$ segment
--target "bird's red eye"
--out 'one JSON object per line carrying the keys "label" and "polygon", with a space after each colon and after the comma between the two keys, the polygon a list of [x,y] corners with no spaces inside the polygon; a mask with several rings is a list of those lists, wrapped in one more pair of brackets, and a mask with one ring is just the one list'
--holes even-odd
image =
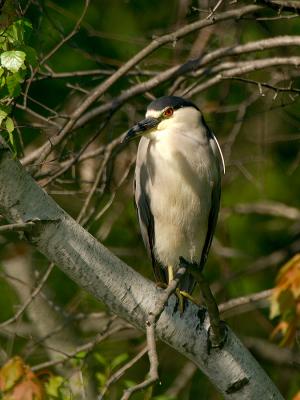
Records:
{"label": "bird's red eye", "polygon": [[163,112],[163,116],[167,118],[171,117],[172,116],[174,111],[173,108],[168,108]]}

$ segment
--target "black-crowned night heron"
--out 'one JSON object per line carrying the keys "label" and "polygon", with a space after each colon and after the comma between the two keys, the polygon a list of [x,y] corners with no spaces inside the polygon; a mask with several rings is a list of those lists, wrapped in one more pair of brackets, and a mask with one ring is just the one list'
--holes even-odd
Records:
{"label": "black-crowned night heron", "polygon": [[[205,122],[201,113],[197,106],[191,102],[182,98],[173,96],[165,96],[151,102],[147,109],[146,118],[129,130],[124,141],[137,137],[141,137],[138,149],[135,173],[135,199],[142,236],[153,265],[156,282],[166,284],[171,281],[179,266],[181,256],[190,263],[197,263],[201,270],[206,261],[215,229],[219,210],[221,187],[221,173],[226,171],[220,147],[214,135]],[[196,282],[191,274],[187,273],[180,283],[180,291],[184,294],[191,294]]]}

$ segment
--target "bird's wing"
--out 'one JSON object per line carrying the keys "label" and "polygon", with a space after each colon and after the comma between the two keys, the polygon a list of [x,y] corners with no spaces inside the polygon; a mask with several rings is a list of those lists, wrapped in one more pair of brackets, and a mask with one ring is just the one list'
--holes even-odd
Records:
{"label": "bird's wing", "polygon": [[222,166],[222,169],[225,176],[226,169],[225,166],[225,162],[221,148],[218,142],[216,137],[212,131],[210,131],[210,144],[214,153],[214,154],[219,161]]}
{"label": "bird's wing", "polygon": [[221,169],[225,174],[225,165],[223,155],[220,147],[214,134],[210,130],[209,135],[209,143],[216,159],[218,164],[217,175],[216,180],[212,189],[211,206],[208,221],[208,228],[206,237],[204,245],[202,252],[200,264],[201,269],[203,268],[207,258],[211,245],[217,222],[220,205],[221,189]]}
{"label": "bird's wing", "polygon": [[151,258],[155,277],[157,281],[162,283],[167,281],[165,269],[158,262],[155,257],[154,250],[155,236],[153,215],[151,211],[150,199],[148,191],[150,177],[146,162],[149,141],[146,137],[142,137],[139,144],[136,163],[134,185],[135,203],[137,211],[142,237],[148,253]]}

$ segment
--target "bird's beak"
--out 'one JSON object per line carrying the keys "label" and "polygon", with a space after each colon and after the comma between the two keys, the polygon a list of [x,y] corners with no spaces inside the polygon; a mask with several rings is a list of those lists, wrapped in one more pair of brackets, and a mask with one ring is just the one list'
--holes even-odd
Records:
{"label": "bird's beak", "polygon": [[139,122],[130,129],[122,141],[122,143],[126,143],[131,140],[136,138],[142,135],[148,131],[154,128],[158,125],[160,121],[158,118],[150,117]]}

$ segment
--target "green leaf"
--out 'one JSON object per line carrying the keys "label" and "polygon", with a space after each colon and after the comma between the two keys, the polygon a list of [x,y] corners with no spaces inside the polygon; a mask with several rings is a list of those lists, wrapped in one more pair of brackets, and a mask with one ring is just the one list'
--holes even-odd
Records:
{"label": "green leaf", "polygon": [[98,352],[94,354],[94,357],[96,360],[97,361],[103,366],[106,367],[108,365],[108,361],[99,353]]}
{"label": "green leaf", "polygon": [[0,68],[0,77],[3,75],[4,71],[4,70],[1,66]]}
{"label": "green leaf", "polygon": [[15,141],[13,133],[14,128],[14,124],[13,120],[9,117],[7,117],[7,118],[5,121],[5,126],[7,131],[9,135],[9,142],[12,148],[12,150],[15,155],[17,154],[17,150]]}
{"label": "green leaf", "polygon": [[6,110],[2,107],[0,109],[0,125],[1,125],[3,121],[7,116],[8,114]]}
{"label": "green leaf", "polygon": [[124,380],[124,384],[126,388],[130,388],[136,385],[137,383],[135,381],[131,380]]}
{"label": "green leaf", "polygon": [[84,359],[86,357],[87,353],[88,352],[82,351],[80,352],[78,352],[75,357],[77,358],[75,359]]}
{"label": "green leaf", "polygon": [[3,31],[0,31],[0,48],[4,50],[6,50],[6,38],[7,37],[3,36]]}
{"label": "green leaf", "polygon": [[107,380],[107,376],[105,374],[98,372],[97,374],[96,372],[96,377],[99,382],[101,387],[103,387],[105,384]]}
{"label": "green leaf", "polygon": [[2,34],[5,38],[6,37],[9,42],[15,45],[18,44],[23,44],[28,41],[29,38],[32,31],[32,25],[30,21],[26,19],[19,19],[9,26]]}
{"label": "green leaf", "polygon": [[6,83],[9,95],[12,97],[15,97],[19,95],[21,91],[21,87],[20,84],[23,80],[19,72],[16,73],[11,75],[8,75],[6,78]]}
{"label": "green leaf", "polygon": [[2,53],[0,58],[1,60],[1,65],[6,68],[10,71],[14,73],[18,71],[24,63],[24,62],[26,55],[23,51],[14,50],[12,51],[7,51]]}
{"label": "green leaf", "polygon": [[37,66],[37,54],[35,49],[30,46],[24,45],[17,48],[22,51],[26,54],[26,60],[30,65],[34,67]]}
{"label": "green leaf", "polygon": [[59,394],[59,389],[60,389],[64,381],[64,378],[60,376],[53,376],[51,377],[50,377],[49,381],[45,383],[45,386],[46,392],[48,396],[59,397],[60,393]]}
{"label": "green leaf", "polygon": [[153,399],[153,395],[152,397],[153,391],[153,387],[152,385],[150,386],[145,390],[143,400],[149,400]]}
{"label": "green leaf", "polygon": [[129,358],[127,357],[129,357],[127,353],[122,353],[112,360],[111,365],[111,369],[113,369],[120,365],[121,364]]}
{"label": "green leaf", "polygon": [[25,44],[29,40],[32,33],[32,28],[33,30],[32,23],[27,19],[23,18],[13,23],[18,29],[19,27],[19,32],[21,32],[22,38],[22,40]]}
{"label": "green leaf", "polygon": [[2,76],[1,78],[0,87],[2,87],[6,85],[6,80],[5,76]]}
{"label": "green leaf", "polygon": [[9,133],[10,135],[13,132],[14,128],[14,124],[13,120],[9,117],[8,116],[5,122],[5,125],[7,130]]}

